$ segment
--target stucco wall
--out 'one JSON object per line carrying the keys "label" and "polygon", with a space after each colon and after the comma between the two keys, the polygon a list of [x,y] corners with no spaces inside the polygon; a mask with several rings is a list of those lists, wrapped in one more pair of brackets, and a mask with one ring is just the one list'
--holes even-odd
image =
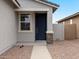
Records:
{"label": "stucco wall", "polygon": [[79,14],[78,16],[71,18],[66,21],[61,22],[62,24],[64,22],[64,24],[70,24],[70,19],[72,19],[72,24],[76,24],[77,36],[78,40],[79,38]]}
{"label": "stucco wall", "polygon": [[65,20],[67,21],[63,21],[58,24],[70,24],[70,19]]}
{"label": "stucco wall", "polygon": [[21,5],[22,8],[30,11],[31,10],[32,11],[36,10],[34,11],[39,11],[42,10],[40,11],[45,10],[49,10],[50,7],[40,3],[36,2],[33,0],[18,0]]}
{"label": "stucco wall", "polygon": [[72,40],[77,39],[77,37],[76,32],[77,34],[76,29],[76,24],[67,24],[65,25],[64,26],[64,30],[65,40]]}
{"label": "stucco wall", "polygon": [[8,5],[5,1],[6,0],[0,0],[0,55],[2,53],[14,45],[15,45],[15,44],[17,40],[17,28],[16,25],[17,27],[16,23],[15,14],[12,8],[10,8],[12,7]]}
{"label": "stucco wall", "polygon": [[52,22],[53,18],[53,16],[52,9],[50,9],[47,13],[47,32],[53,32]]}
{"label": "stucco wall", "polygon": [[68,20],[63,23],[65,24],[70,24],[70,20]]}
{"label": "stucco wall", "polygon": [[72,23],[75,24],[76,24],[77,32],[77,37],[79,40],[79,14],[78,16],[73,18]]}
{"label": "stucco wall", "polygon": [[54,33],[53,36],[53,40],[64,40],[64,25],[62,24],[53,24],[53,29]]}

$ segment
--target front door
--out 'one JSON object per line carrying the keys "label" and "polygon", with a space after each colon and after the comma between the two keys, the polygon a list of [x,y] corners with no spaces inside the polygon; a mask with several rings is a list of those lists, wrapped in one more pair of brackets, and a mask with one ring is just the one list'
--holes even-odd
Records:
{"label": "front door", "polygon": [[47,24],[47,14],[45,13],[36,13],[35,20],[35,34],[36,40],[46,40],[46,36]]}

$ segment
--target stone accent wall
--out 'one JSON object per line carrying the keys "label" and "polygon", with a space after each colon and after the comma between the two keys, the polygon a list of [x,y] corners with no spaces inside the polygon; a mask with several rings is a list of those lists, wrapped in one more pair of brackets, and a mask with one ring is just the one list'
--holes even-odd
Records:
{"label": "stone accent wall", "polygon": [[53,33],[47,33],[47,42],[48,44],[52,44],[53,42]]}

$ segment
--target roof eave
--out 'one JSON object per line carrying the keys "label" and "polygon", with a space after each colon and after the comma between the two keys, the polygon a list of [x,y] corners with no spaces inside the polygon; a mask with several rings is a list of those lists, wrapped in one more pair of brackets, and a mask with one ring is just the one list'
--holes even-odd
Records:
{"label": "roof eave", "polygon": [[54,4],[56,5],[53,4],[47,3],[44,1],[38,0],[34,0],[37,2],[47,5],[55,9],[52,11],[55,12],[59,7],[59,5]]}
{"label": "roof eave", "polygon": [[12,1],[19,9],[21,7],[18,1],[16,0],[12,0]]}
{"label": "roof eave", "polygon": [[58,8],[60,7],[54,7],[53,10],[53,14]]}
{"label": "roof eave", "polygon": [[79,12],[78,12],[74,14],[64,18],[56,22],[61,22],[66,21],[66,20],[76,16],[79,15]]}

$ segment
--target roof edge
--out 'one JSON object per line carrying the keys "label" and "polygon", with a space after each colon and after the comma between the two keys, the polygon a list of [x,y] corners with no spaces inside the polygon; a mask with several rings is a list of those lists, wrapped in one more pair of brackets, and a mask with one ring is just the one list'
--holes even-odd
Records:
{"label": "roof edge", "polygon": [[59,23],[60,22],[66,21],[66,20],[76,16],[79,15],[79,12],[77,12],[73,14],[64,18],[59,20],[60,21],[56,21]]}
{"label": "roof edge", "polygon": [[48,1],[43,0],[45,1],[39,0],[34,0],[37,2],[50,6],[55,8],[55,10],[58,9],[59,5],[55,4],[56,3],[52,3]]}
{"label": "roof edge", "polygon": [[17,0],[12,0],[13,4],[14,3],[19,9],[20,7],[21,6]]}
{"label": "roof edge", "polygon": [[57,7],[59,7],[59,5],[55,3],[45,0],[39,0],[47,3],[48,3]]}

